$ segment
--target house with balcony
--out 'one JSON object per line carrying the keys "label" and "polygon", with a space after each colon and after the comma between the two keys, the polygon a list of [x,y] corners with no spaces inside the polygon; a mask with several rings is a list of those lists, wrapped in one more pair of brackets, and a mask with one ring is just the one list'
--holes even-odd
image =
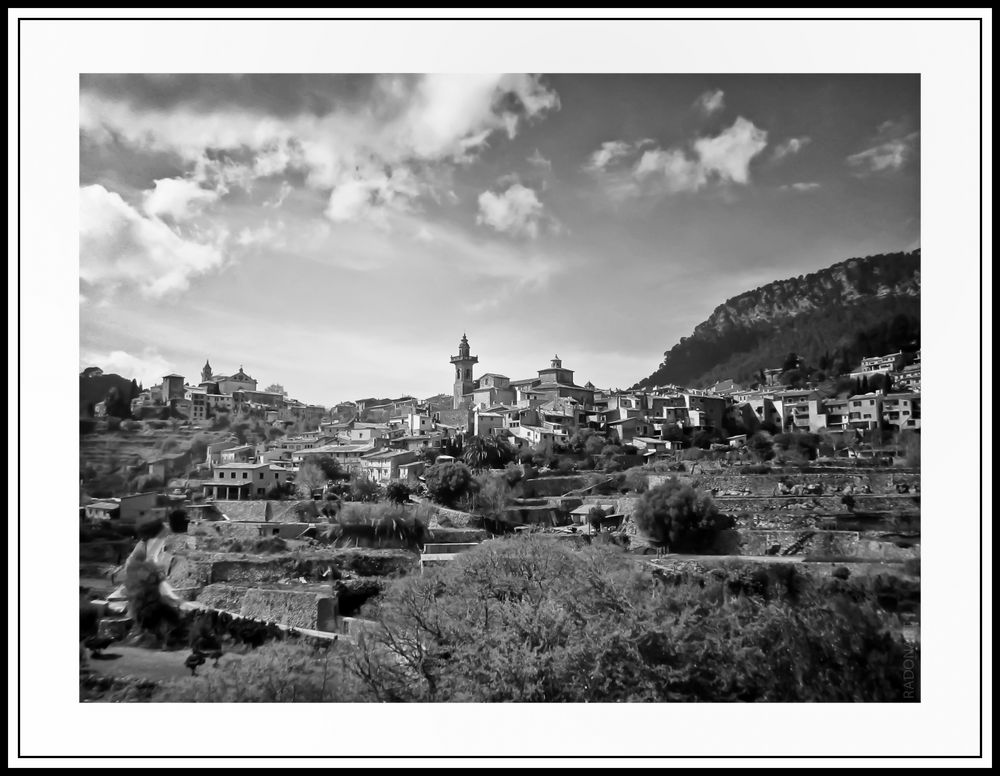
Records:
{"label": "house with balcony", "polygon": [[882,397],[881,410],[882,423],[885,428],[900,431],[908,429],[914,430],[919,429],[921,424],[920,401],[920,394],[912,391],[907,393],[890,393]]}
{"label": "house with balcony", "polygon": [[905,359],[902,351],[881,356],[876,356],[863,358],[861,364],[858,369],[851,372],[850,374],[852,378],[858,379],[866,376],[870,377],[879,374],[889,374],[897,371],[902,368]]}
{"label": "house with balcony", "polygon": [[869,393],[851,396],[848,400],[848,424],[850,428],[862,430],[874,429],[878,427],[881,419],[881,406],[884,394],[878,393]]}

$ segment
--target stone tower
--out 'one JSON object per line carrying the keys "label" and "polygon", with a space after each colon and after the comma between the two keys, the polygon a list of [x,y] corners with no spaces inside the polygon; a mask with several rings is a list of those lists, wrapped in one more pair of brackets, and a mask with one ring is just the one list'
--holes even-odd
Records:
{"label": "stone tower", "polygon": [[213,376],[212,369],[209,363],[208,359],[206,359],[206,362],[202,370],[201,375],[201,382],[207,382],[211,380]]}
{"label": "stone tower", "polygon": [[463,395],[471,391],[474,386],[472,374],[472,366],[478,362],[478,357],[470,354],[470,347],[466,336],[464,332],[459,347],[459,355],[451,357],[450,362],[455,365],[455,375],[453,405],[453,409],[460,409],[463,401]]}

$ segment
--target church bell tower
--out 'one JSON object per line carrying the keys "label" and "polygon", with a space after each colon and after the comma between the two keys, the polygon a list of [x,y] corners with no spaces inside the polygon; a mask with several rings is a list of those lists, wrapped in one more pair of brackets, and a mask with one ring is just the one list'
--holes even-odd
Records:
{"label": "church bell tower", "polygon": [[464,395],[472,390],[474,386],[472,374],[472,366],[478,362],[478,356],[470,355],[470,347],[466,336],[463,332],[459,347],[459,355],[451,357],[450,361],[455,367],[454,395],[453,400],[453,409],[461,409]]}

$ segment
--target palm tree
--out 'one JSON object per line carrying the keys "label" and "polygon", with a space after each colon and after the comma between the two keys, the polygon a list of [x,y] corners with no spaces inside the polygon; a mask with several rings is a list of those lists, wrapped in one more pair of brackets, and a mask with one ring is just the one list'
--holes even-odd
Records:
{"label": "palm tree", "polygon": [[496,443],[495,438],[485,438],[481,436],[474,436],[465,446],[462,457],[464,462],[471,468],[475,470],[480,470],[486,467],[491,459],[495,457],[496,449]]}

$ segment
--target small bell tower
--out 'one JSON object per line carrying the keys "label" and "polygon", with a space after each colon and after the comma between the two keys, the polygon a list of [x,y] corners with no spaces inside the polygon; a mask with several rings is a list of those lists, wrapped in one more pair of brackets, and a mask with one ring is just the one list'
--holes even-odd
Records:
{"label": "small bell tower", "polygon": [[466,336],[463,332],[459,347],[459,355],[451,357],[450,361],[455,367],[455,375],[453,405],[453,409],[461,409],[464,395],[473,389],[474,383],[472,375],[472,366],[478,362],[478,356],[470,355],[470,347]]}

